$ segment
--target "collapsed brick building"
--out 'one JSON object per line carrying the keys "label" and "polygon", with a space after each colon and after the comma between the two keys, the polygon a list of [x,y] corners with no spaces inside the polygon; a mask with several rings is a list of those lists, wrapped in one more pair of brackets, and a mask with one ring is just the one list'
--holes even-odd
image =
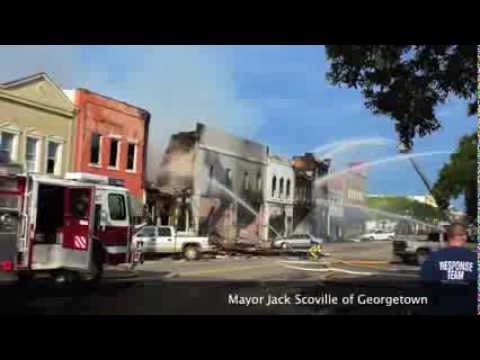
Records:
{"label": "collapsed brick building", "polygon": [[265,174],[268,156],[268,148],[263,145],[231,135],[220,130],[197,124],[195,131],[183,132],[172,135],[159,169],[160,173],[155,185],[150,186],[150,194],[155,200],[149,200],[149,210],[154,222],[166,225],[173,225],[181,232],[210,236],[221,241],[226,245],[241,241],[257,243],[261,240],[262,228],[266,226],[263,216]]}
{"label": "collapsed brick building", "polygon": [[359,207],[365,204],[366,171],[356,171],[324,181],[317,181],[331,172],[331,159],[318,159],[310,152],[290,160],[271,154],[268,147],[198,123],[194,131],[182,132],[172,135],[160,165],[157,181],[147,187],[147,203],[149,215],[154,223],[174,226],[178,232],[211,237],[226,246],[245,242],[253,245],[268,246],[270,240],[278,236],[284,236],[294,233],[307,233],[332,241],[339,241],[364,231],[366,218]]}

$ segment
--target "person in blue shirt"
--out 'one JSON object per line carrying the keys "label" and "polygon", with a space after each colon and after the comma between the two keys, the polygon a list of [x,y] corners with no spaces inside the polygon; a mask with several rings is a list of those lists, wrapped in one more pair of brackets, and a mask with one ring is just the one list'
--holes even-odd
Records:
{"label": "person in blue shirt", "polygon": [[459,223],[454,223],[448,227],[447,234],[448,247],[432,253],[422,266],[421,271],[421,276],[423,281],[432,283],[455,284],[469,284],[477,282],[477,255],[464,247],[467,241],[467,232],[464,226]]}
{"label": "person in blue shirt", "polygon": [[471,314],[474,310],[476,300],[475,293],[478,280],[478,267],[477,255],[473,252],[465,248],[468,235],[465,226],[459,223],[454,223],[447,228],[447,247],[432,253],[422,266],[420,273],[422,280],[434,296],[437,306],[437,311],[441,313],[452,314],[462,313]]}

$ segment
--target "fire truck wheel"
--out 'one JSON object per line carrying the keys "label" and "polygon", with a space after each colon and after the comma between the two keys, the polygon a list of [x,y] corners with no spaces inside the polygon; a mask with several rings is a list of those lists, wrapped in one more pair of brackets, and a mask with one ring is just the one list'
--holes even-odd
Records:
{"label": "fire truck wheel", "polygon": [[93,265],[93,277],[94,281],[96,281],[100,280],[103,275],[104,269],[103,263],[103,259],[102,257],[97,255],[96,257],[94,254]]}
{"label": "fire truck wheel", "polygon": [[56,285],[59,286],[71,285],[76,283],[80,280],[80,276],[77,272],[66,270],[58,270],[52,272],[51,275],[53,278]]}
{"label": "fire truck wheel", "polygon": [[25,272],[21,272],[17,274],[18,280],[20,283],[25,284],[29,282],[33,279],[34,275],[33,273]]}
{"label": "fire truck wheel", "polygon": [[193,245],[186,245],[184,249],[184,256],[187,260],[191,261],[192,260],[197,260],[199,257],[199,251],[197,247]]}

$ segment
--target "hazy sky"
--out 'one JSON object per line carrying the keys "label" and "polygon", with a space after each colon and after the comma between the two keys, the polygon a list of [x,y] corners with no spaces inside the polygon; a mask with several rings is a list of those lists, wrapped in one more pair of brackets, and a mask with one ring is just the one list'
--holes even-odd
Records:
{"label": "hazy sky", "polygon": [[[397,139],[391,119],[372,115],[365,107],[358,91],[334,87],[326,83],[325,76],[328,67],[323,46],[0,46],[0,83],[44,70],[65,89],[84,87],[147,109],[152,113],[150,160],[157,158],[171,134],[178,131],[193,130],[196,122],[200,121],[269,145],[274,152],[287,156],[311,151],[332,142],[354,139],[363,141],[374,138],[377,145],[357,147],[349,151],[337,153],[334,159],[340,169],[350,160],[373,160],[397,154],[394,143]],[[443,125],[442,129],[433,135],[415,141],[414,152],[422,152],[442,150],[453,151],[461,136],[476,130],[475,117],[467,117],[465,103],[453,99],[449,104],[440,108],[438,113]],[[369,192],[395,194],[424,194],[425,188],[408,162],[398,162],[371,168],[369,174]],[[448,154],[418,160],[433,183],[436,178],[438,170],[448,158]],[[391,145],[381,145],[381,138],[393,140]]]}

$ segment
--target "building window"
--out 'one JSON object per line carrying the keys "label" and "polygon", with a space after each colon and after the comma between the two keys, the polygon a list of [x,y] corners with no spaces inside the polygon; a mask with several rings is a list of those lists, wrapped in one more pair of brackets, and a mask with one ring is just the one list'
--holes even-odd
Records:
{"label": "building window", "polygon": [[232,174],[231,169],[226,169],[226,182],[229,186],[232,182]]}
{"label": "building window", "polygon": [[290,190],[291,184],[290,179],[288,179],[286,185],[286,196],[287,198],[290,197]]}
{"label": "building window", "polygon": [[261,175],[259,172],[257,175],[257,190],[260,191],[261,191],[262,187],[262,180]]}
{"label": "building window", "polygon": [[115,139],[111,139],[110,151],[109,158],[109,167],[113,168],[117,168],[118,167],[119,147],[119,140]]}
{"label": "building window", "polygon": [[100,165],[100,155],[101,153],[100,149],[101,145],[101,135],[97,133],[93,133],[92,135],[91,144],[90,163],[93,165]]}
{"label": "building window", "polygon": [[212,179],[214,175],[214,167],[212,164],[209,169],[209,178]]}
{"label": "building window", "polygon": [[38,172],[38,155],[39,139],[30,137],[27,137],[26,145],[25,158],[25,163],[27,172]]}
{"label": "building window", "polygon": [[244,172],[243,187],[245,191],[248,191],[249,189],[249,183],[248,172]]}
{"label": "building window", "polygon": [[283,195],[284,187],[284,178],[281,178],[279,184],[279,197],[280,199]]}
{"label": "building window", "polygon": [[16,151],[17,135],[7,132],[1,132],[0,135],[0,151],[12,161],[16,161]]}
{"label": "building window", "polygon": [[127,164],[126,169],[131,171],[135,171],[136,155],[136,144],[130,143],[128,144],[127,159]]}
{"label": "building window", "polygon": [[46,173],[49,174],[60,175],[61,163],[61,144],[60,144],[56,142],[50,142],[52,141],[48,142],[47,155],[47,164]]}
{"label": "building window", "polygon": [[118,220],[116,221],[126,220],[126,210],[125,199],[123,195],[119,194],[109,194],[108,197],[108,203],[110,215],[111,220]]}
{"label": "building window", "polygon": [[276,188],[276,177],[275,175],[272,179],[272,191],[271,196],[273,197],[275,196]]}

